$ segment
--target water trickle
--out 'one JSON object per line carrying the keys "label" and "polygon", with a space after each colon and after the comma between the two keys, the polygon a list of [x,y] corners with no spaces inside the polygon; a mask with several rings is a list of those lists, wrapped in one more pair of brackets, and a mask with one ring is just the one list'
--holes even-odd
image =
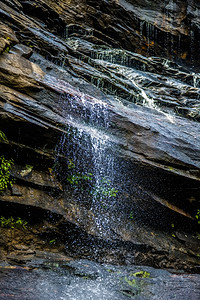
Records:
{"label": "water trickle", "polygon": [[[145,87],[142,86],[142,81],[141,79],[143,75],[145,80],[149,80],[147,76],[142,71],[138,71],[132,68],[127,67],[123,65],[123,66],[116,64],[106,63],[108,62],[102,61],[103,65],[111,68],[115,67],[115,71],[119,76],[119,74],[123,75],[123,77],[127,79],[132,83],[132,92],[134,96],[135,102],[137,104],[148,107],[157,111],[166,116],[166,117],[170,122],[174,123],[174,116],[162,110],[157,104],[154,99],[153,95],[150,94],[149,89],[145,90]],[[166,67],[169,63],[166,59],[166,63],[165,61]],[[118,97],[115,98],[118,99]]]}
{"label": "water trickle", "polygon": [[[195,39],[194,32],[192,29],[190,32],[190,46],[191,58],[190,58],[193,65],[195,60],[194,59],[195,45]],[[193,66],[194,68],[194,65]]]}
{"label": "water trickle", "polygon": [[192,73],[193,79],[193,84],[195,88],[200,88],[200,74],[194,73]]}
{"label": "water trickle", "polygon": [[145,22],[146,21],[140,21],[140,35],[143,35],[143,29]]}
{"label": "water trickle", "polygon": [[119,49],[110,49],[104,50],[102,49],[94,53],[94,58],[98,60],[107,61],[114,64],[129,65],[129,56],[127,52],[127,51]]}
{"label": "water trickle", "polygon": [[[190,110],[193,110],[193,99],[199,99],[199,90],[194,90],[188,93],[190,86],[198,87],[198,74],[192,74],[177,64],[167,59],[152,56],[147,58],[139,54],[120,49],[113,49],[106,46],[96,46],[90,42],[84,41],[80,38],[73,37],[67,40],[68,45],[80,53],[84,53],[84,64],[89,66],[84,74],[80,60],[75,62],[75,68],[77,71],[105,94],[110,95],[119,102],[119,101],[125,105],[130,105],[127,103],[134,103],[138,105],[146,106],[164,115],[171,122],[175,122],[175,115],[198,119],[197,108],[195,104],[195,115],[191,115]],[[154,26],[145,22],[142,28],[150,42],[150,45],[146,39],[147,46],[154,51],[154,41],[157,31]],[[169,51],[174,52],[175,40],[171,39],[171,44],[167,43]],[[182,43],[180,37],[178,42]]]}

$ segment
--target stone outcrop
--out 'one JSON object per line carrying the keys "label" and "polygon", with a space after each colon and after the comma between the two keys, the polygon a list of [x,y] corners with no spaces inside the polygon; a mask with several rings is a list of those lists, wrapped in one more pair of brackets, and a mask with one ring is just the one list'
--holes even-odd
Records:
{"label": "stone outcrop", "polygon": [[[14,158],[15,164],[11,174],[15,179],[15,185],[0,195],[0,200],[7,203],[11,202],[40,208],[63,216],[67,222],[71,222],[80,227],[90,235],[101,235],[95,223],[95,217],[88,204],[78,203],[71,194],[65,191],[66,186],[61,183],[52,170],[57,156],[62,160],[63,153],[58,153],[56,147],[63,135],[68,135],[71,128],[84,130],[88,134],[91,122],[112,144],[112,155],[119,157],[121,175],[129,179],[130,192],[122,192],[117,202],[124,201],[124,206],[120,215],[120,224],[115,223],[119,212],[114,212],[111,230],[105,234],[105,239],[117,239],[150,246],[158,251],[165,250],[170,253],[173,243],[175,256],[179,253],[196,256],[196,240],[193,248],[181,247],[187,243],[177,229],[177,241],[166,233],[162,235],[159,226],[166,229],[175,219],[179,228],[188,219],[188,228],[195,228],[194,216],[199,205],[199,185],[200,175],[199,156],[200,152],[199,119],[199,75],[192,72],[198,67],[197,52],[199,45],[199,34],[198,5],[191,1],[168,1],[167,5],[158,1],[127,1],[39,1],[8,1],[1,1],[0,42],[0,115],[0,128],[6,135],[9,141],[1,142],[1,155]],[[143,224],[138,227],[132,222],[130,215],[132,203],[136,203],[136,219],[143,218],[148,227],[155,226],[155,234],[151,234],[151,230],[142,229]],[[105,129],[105,111],[108,119],[108,124]],[[190,262],[196,264],[195,259]]]}

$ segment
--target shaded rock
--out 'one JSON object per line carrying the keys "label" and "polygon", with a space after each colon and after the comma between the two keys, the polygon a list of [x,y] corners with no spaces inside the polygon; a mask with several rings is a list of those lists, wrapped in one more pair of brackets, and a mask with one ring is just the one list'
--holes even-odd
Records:
{"label": "shaded rock", "polygon": [[37,77],[39,79],[44,76],[44,74],[40,68],[27,60],[21,57],[14,54],[4,54],[0,59],[0,61],[1,83],[10,86],[10,82],[12,87],[17,89],[18,90],[35,90],[40,89],[39,85],[37,81]]}
{"label": "shaded rock", "polygon": [[33,54],[33,50],[31,48],[24,45],[21,45],[19,44],[15,46],[11,49],[13,50],[9,52],[11,53],[15,53],[19,55],[28,59]]}

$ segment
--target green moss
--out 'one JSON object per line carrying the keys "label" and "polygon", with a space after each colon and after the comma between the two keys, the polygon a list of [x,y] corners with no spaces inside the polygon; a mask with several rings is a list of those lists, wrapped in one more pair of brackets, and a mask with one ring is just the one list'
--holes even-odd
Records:
{"label": "green moss", "polygon": [[107,272],[112,273],[121,274],[121,271],[117,270],[107,269]]}
{"label": "green moss", "polygon": [[25,166],[27,170],[32,170],[33,168],[33,166],[31,165],[26,164],[26,166]]}
{"label": "green moss", "polygon": [[130,280],[126,277],[124,278],[126,282],[127,282],[129,286],[134,287],[138,286],[137,285],[137,283],[135,279]]}
{"label": "green moss", "polygon": [[7,142],[8,141],[6,135],[4,134],[5,133],[0,130],[0,142],[5,141]]}
{"label": "green moss", "polygon": [[140,278],[150,278],[150,273],[145,271],[138,271],[140,272],[131,273],[130,276],[132,276]]}
{"label": "green moss", "polygon": [[24,220],[19,217],[16,219],[15,219],[11,216],[10,218],[6,218],[2,216],[0,218],[0,226],[4,228],[8,228],[15,229],[13,228],[22,229],[27,229],[27,226],[28,222]]}
{"label": "green moss", "polygon": [[176,170],[172,167],[170,166],[169,166],[167,166],[168,169],[172,171]]}

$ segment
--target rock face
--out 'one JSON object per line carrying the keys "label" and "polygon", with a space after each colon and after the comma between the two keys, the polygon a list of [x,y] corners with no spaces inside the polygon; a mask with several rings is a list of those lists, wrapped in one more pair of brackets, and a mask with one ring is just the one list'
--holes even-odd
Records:
{"label": "rock face", "polygon": [[[199,250],[198,240],[192,241],[190,247],[180,230],[186,222],[186,231],[197,231],[194,218],[199,206],[200,155],[199,112],[200,77],[198,73],[199,21],[198,14],[199,6],[192,1],[109,1],[12,1],[1,1],[0,40],[0,115],[0,129],[6,134],[8,141],[1,141],[1,155],[14,158],[15,164],[11,174],[15,179],[14,186],[0,194],[1,203],[14,203],[28,206],[30,210],[35,207],[63,216],[65,220],[81,228],[88,235],[140,245],[141,249],[147,247],[152,256],[153,251],[166,251],[165,255],[174,252],[170,261],[182,256],[192,264],[197,264],[195,257]],[[93,202],[90,195],[77,195],[66,181],[69,171],[69,163],[72,158],[84,169],[97,168],[101,169],[108,159],[114,163],[113,182],[120,191],[116,198],[112,196],[112,205],[108,200],[105,206],[104,200]],[[138,261],[150,263],[148,259],[142,258]],[[107,173],[111,173],[111,167],[107,168]],[[175,229],[171,230],[171,224],[175,225]],[[100,218],[101,227],[96,221]],[[93,147],[88,151],[88,144]]]}

